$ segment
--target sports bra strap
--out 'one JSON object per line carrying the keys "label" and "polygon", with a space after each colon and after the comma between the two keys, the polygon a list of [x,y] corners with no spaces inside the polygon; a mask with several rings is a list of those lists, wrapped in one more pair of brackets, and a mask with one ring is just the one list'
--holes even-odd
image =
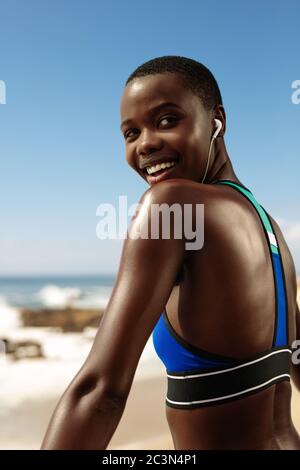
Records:
{"label": "sports bra strap", "polygon": [[275,293],[276,313],[274,334],[273,343],[273,347],[285,346],[289,344],[288,337],[288,323],[286,287],[282,259],[279,246],[275,232],[268,214],[265,210],[257,201],[250,190],[243,185],[237,183],[226,179],[220,179],[211,184],[219,184],[228,185],[239,191],[244,197],[246,197],[255,209],[262,223],[268,244],[271,258],[274,277]]}

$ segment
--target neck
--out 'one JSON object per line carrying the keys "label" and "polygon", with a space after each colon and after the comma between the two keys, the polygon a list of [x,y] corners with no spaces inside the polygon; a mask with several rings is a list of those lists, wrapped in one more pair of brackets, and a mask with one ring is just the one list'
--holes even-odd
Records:
{"label": "neck", "polygon": [[207,175],[206,180],[208,184],[216,180],[222,179],[226,179],[242,184],[236,175],[234,171],[228,154],[223,139],[221,143],[217,143],[214,157],[212,165]]}

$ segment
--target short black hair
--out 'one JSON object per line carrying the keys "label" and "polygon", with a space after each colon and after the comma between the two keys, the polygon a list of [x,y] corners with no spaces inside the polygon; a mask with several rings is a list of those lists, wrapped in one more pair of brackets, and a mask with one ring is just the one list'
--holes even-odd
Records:
{"label": "short black hair", "polygon": [[127,80],[125,86],[134,79],[156,74],[169,72],[182,74],[185,86],[198,96],[201,100],[203,105],[206,110],[211,110],[218,104],[222,105],[222,98],[218,84],[210,70],[201,63],[189,58],[178,56],[162,56],[150,60],[137,67]]}

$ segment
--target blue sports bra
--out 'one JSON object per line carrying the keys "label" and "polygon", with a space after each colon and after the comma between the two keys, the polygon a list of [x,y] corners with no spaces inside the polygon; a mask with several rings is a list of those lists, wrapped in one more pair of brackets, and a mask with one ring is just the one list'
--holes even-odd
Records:
{"label": "blue sports bra", "polygon": [[195,346],[190,344],[176,333],[169,321],[165,310],[161,315],[152,333],[153,344],[157,354],[166,367],[168,382],[166,405],[173,408],[190,409],[223,403],[247,396],[264,389],[282,380],[290,380],[290,361],[292,351],[288,344],[287,296],[281,255],[275,233],[268,214],[256,200],[250,190],[244,186],[228,180],[223,179],[211,184],[225,184],[234,188],[247,198],[257,212],[262,223],[269,247],[273,270],[276,296],[276,318],[272,348],[246,360],[240,360],[207,352]]}

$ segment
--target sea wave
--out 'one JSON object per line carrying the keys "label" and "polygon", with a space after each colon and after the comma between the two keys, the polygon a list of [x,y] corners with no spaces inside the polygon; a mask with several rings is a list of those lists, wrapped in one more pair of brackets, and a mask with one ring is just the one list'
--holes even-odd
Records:
{"label": "sea wave", "polygon": [[79,288],[65,287],[60,287],[56,285],[45,285],[37,294],[37,299],[41,302],[43,306],[55,308],[63,308],[68,306],[72,306],[75,300],[79,299],[81,295],[81,291]]}
{"label": "sea wave", "polygon": [[10,305],[9,304],[4,296],[0,296],[0,335],[6,334],[13,329],[21,326],[21,323],[19,315],[19,309],[15,308]]}
{"label": "sea wave", "polygon": [[113,287],[102,286],[94,288],[91,287],[87,289],[81,289],[77,287],[62,287],[53,284],[44,286],[36,295],[36,300],[41,303],[41,306],[56,308],[74,307],[79,308],[105,308],[108,302]]}

